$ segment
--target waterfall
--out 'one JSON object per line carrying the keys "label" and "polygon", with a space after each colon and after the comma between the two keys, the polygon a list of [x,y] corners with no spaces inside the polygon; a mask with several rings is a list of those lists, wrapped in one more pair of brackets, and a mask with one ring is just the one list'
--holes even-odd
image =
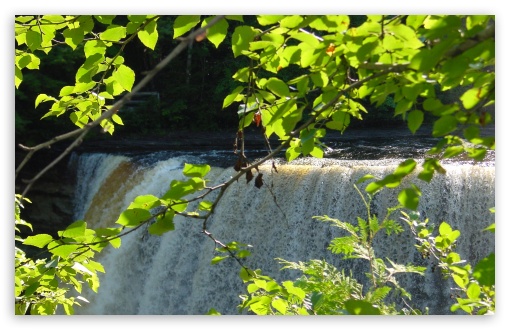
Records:
{"label": "waterfall", "polygon": [[[247,266],[256,269],[279,280],[295,279],[297,273],[288,270],[280,271],[281,265],[274,259],[278,257],[290,261],[303,261],[322,258],[338,267],[348,267],[359,281],[364,280],[365,264],[358,262],[346,261],[326,250],[332,238],[346,233],[311,218],[317,215],[325,215],[345,221],[355,222],[358,216],[366,218],[366,210],[354,185],[359,178],[368,173],[381,177],[393,171],[399,162],[353,161],[339,162],[321,161],[277,166],[277,172],[272,171],[272,163],[258,167],[264,178],[264,185],[259,189],[242,178],[227,189],[213,216],[208,222],[208,230],[223,242],[237,241],[251,245],[252,255],[245,260]],[[128,314],[201,315],[214,308],[225,315],[238,313],[239,295],[245,293],[243,284],[239,277],[239,264],[230,259],[211,266],[215,246],[213,242],[201,232],[203,223],[194,219],[175,217],[175,230],[160,236],[150,236],[144,228],[122,238],[122,246],[118,249],[107,247],[98,260],[107,272],[101,275],[99,293],[83,292],[90,304],[75,309],[76,314]],[[141,161],[130,157],[100,154],[82,154],[79,159],[78,174],[76,219],[85,219],[91,228],[102,226],[113,226],[119,215],[138,195],[152,194],[160,197],[168,188],[171,180],[184,178],[181,173],[184,163],[200,163],[200,157],[168,156],[157,161]],[[494,235],[481,230],[494,222],[494,215],[487,210],[495,205],[495,167],[481,164],[447,164],[445,175],[437,174],[429,184],[411,178],[422,190],[419,212],[436,224],[446,221],[462,232],[458,244],[458,253],[473,264],[495,249]],[[413,297],[411,306],[423,309],[427,305],[431,314],[447,314],[452,301],[449,288],[454,284],[443,281],[439,271],[424,276],[406,275],[398,278],[402,286],[409,290]],[[378,255],[403,264],[410,263],[428,265],[414,247],[414,240],[407,229],[403,234],[389,238],[381,237],[376,246]],[[372,211],[383,218],[387,207],[395,206],[397,190],[385,189],[372,200]],[[211,180],[210,185],[224,181],[236,173],[232,168],[213,167],[206,178]]]}

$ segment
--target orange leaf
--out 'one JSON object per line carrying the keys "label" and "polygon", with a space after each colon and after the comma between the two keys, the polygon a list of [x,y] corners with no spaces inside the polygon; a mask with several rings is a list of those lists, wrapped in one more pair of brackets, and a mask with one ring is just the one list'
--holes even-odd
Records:
{"label": "orange leaf", "polygon": [[257,113],[255,113],[253,120],[255,123],[257,127],[259,127],[261,120],[261,115],[260,111],[257,111]]}
{"label": "orange leaf", "polygon": [[331,42],[328,48],[327,47],[326,53],[330,56],[332,56],[333,52],[334,54],[335,49],[335,45],[332,43]]}

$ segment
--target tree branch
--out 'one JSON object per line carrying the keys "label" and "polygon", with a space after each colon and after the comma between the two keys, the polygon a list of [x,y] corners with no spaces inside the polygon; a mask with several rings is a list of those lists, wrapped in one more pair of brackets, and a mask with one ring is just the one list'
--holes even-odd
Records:
{"label": "tree branch", "polygon": [[100,117],[93,122],[89,123],[82,128],[62,135],[52,139],[33,148],[24,147],[31,150],[22,162],[16,171],[16,176],[35,152],[56,142],[78,135],[80,136],[63,152],[52,162],[27,182],[29,183],[22,193],[23,198],[34,183],[44,174],[74,149],[91,129],[97,126],[105,119],[111,118],[113,114],[117,113],[120,109],[125,104],[138,92],[144,87],[165,67],[185,49],[186,49],[189,43],[194,41],[195,37],[203,33],[209,28],[224,18],[224,14],[215,17],[205,26],[196,30],[183,39],[166,58],[159,63],[150,71],[146,75],[137,85],[133,87],[132,91],[126,94],[108,110],[102,113]]}

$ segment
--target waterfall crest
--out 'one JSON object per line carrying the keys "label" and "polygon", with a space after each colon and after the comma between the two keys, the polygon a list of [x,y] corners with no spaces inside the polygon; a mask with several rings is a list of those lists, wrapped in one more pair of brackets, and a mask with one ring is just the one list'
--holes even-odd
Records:
{"label": "waterfall crest", "polygon": [[[264,178],[264,184],[260,189],[242,178],[227,189],[213,216],[208,222],[208,230],[224,243],[235,241],[250,244],[252,255],[245,262],[252,269],[260,268],[265,273],[279,280],[292,279],[296,274],[289,271],[280,271],[281,266],[274,260],[278,257],[291,261],[324,259],[338,267],[349,267],[360,281],[364,280],[364,269],[362,263],[348,262],[326,250],[332,238],[343,232],[311,218],[316,215],[325,215],[345,221],[355,221],[358,216],[366,219],[366,209],[353,186],[360,177],[368,173],[381,177],[393,171],[396,164],[380,165],[376,162],[347,161],[339,165],[278,165],[276,173],[269,164],[258,167]],[[91,303],[75,310],[76,314],[205,314],[212,307],[224,314],[237,314],[238,296],[244,293],[243,284],[239,277],[239,265],[231,259],[211,266],[215,244],[202,233],[202,221],[175,217],[175,230],[159,237],[150,235],[141,230],[122,238],[122,245],[119,249],[107,248],[99,259],[107,273],[101,275],[99,293],[84,294]],[[447,175],[436,175],[429,184],[411,178],[422,190],[420,212],[436,224],[446,221],[462,232],[457,249],[462,257],[473,262],[495,250],[494,235],[481,230],[494,222],[494,215],[487,210],[495,205],[495,170],[494,166],[445,164]],[[118,216],[136,196],[148,194],[162,196],[173,179],[183,179],[181,171],[187,157],[172,157],[149,164],[137,163],[126,157],[109,155],[95,156],[83,154],[78,169],[80,183],[77,187],[78,204],[84,207],[76,210],[77,219],[85,219],[90,227],[112,226]],[[411,292],[413,306],[421,308],[428,306],[431,314],[448,314],[451,303],[449,287],[437,272],[425,277],[411,275],[399,279],[401,284]],[[413,238],[407,232],[375,243],[379,254],[401,263],[425,263],[415,250]],[[397,190],[385,189],[373,199],[372,212],[384,218],[387,207],[395,206]],[[215,167],[207,176],[211,181],[210,185],[224,181],[234,174],[234,170]]]}

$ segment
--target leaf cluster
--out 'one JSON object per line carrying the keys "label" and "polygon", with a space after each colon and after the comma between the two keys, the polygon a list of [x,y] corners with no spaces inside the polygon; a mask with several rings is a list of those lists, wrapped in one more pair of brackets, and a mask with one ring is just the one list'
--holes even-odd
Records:
{"label": "leaf cluster", "polygon": [[[424,258],[434,258],[445,279],[451,278],[456,285],[458,293],[453,293],[451,296],[456,298],[456,303],[451,306],[451,311],[454,312],[460,309],[468,314],[491,314],[495,312],[495,253],[491,253],[477,263],[474,267],[461,258],[461,257],[455,250],[457,240],[461,234],[459,230],[453,230],[447,222],[442,222],[437,229],[437,236],[434,236],[435,230],[434,226],[428,224],[429,218],[420,222],[420,216],[418,212],[413,212],[409,214],[402,212],[402,220],[408,224],[417,241],[416,247]],[[492,225],[485,229],[495,232],[495,225]]]}

